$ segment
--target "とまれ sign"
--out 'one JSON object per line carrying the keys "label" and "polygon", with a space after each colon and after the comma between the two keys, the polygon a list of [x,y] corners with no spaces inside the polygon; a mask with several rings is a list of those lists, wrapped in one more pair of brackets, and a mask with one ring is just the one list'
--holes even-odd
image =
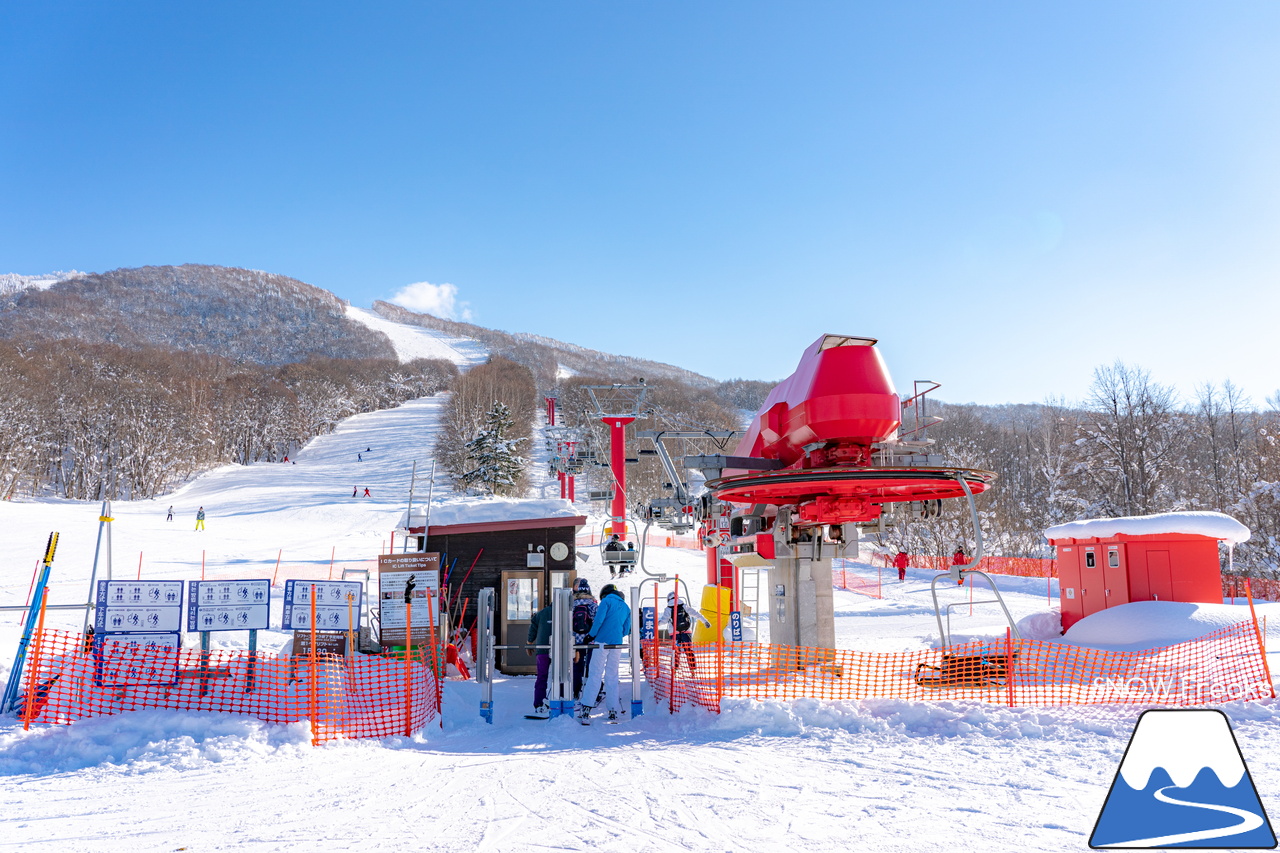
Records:
{"label": "\u3068\u307e\u308c sign", "polygon": [[187,631],[203,631],[263,630],[269,628],[270,580],[233,580],[229,581],[190,581],[187,626]]}
{"label": "\u3068\u307e\u308c sign", "polygon": [[[429,642],[433,625],[439,642],[441,635],[439,594],[440,588],[440,554],[435,552],[380,555],[378,559],[379,571],[380,643],[385,646],[406,644],[405,632],[410,614],[412,619],[412,641],[416,644]],[[413,602],[411,615],[407,609],[409,599]]]}

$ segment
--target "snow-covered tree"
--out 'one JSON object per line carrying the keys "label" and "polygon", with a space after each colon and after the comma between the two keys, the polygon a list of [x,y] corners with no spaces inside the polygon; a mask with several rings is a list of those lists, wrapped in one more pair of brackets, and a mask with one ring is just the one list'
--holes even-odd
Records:
{"label": "snow-covered tree", "polygon": [[516,426],[510,410],[504,403],[499,401],[487,412],[482,426],[474,438],[466,444],[468,462],[471,467],[460,478],[467,488],[478,487],[494,495],[511,494],[517,491],[527,461],[516,452],[516,447],[527,439],[522,437],[508,438]]}

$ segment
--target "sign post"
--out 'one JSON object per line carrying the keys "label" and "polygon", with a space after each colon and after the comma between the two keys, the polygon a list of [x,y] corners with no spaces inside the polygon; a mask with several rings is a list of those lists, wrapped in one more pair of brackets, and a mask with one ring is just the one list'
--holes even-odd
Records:
{"label": "sign post", "polygon": [[265,579],[255,580],[199,581],[188,581],[188,607],[187,630],[201,632],[200,695],[207,695],[209,677],[214,677],[209,668],[210,633],[214,631],[249,631],[249,654],[247,667],[245,692],[253,692],[256,672],[257,631],[269,627],[271,584]]}

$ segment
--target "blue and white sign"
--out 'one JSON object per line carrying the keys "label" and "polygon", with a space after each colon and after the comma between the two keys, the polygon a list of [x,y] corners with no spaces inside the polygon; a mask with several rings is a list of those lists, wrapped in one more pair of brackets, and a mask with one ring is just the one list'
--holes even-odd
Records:
{"label": "blue and white sign", "polygon": [[98,582],[95,611],[95,633],[177,632],[182,630],[183,581],[103,581]]}
{"label": "blue and white sign", "polygon": [[260,630],[269,628],[270,580],[232,580],[228,581],[190,581],[187,626],[188,631],[213,631]]}
{"label": "blue and white sign", "polygon": [[95,668],[95,681],[100,686],[135,687],[139,686],[172,685],[177,683],[181,641],[178,632],[162,632],[160,633],[108,634],[96,636],[94,642]]}
{"label": "blue and white sign", "polygon": [[730,617],[731,639],[734,642],[741,642],[743,638],[742,625],[742,616],[740,611],[730,611]]}
{"label": "blue and white sign", "polygon": [[282,630],[310,630],[311,590],[315,587],[315,607],[316,621],[314,628],[319,631],[337,631],[358,630],[362,605],[363,583],[355,581],[324,581],[286,580]]}
{"label": "blue and white sign", "polygon": [[640,610],[640,636],[641,640],[650,640],[654,639],[656,635],[655,628],[655,610],[651,607],[642,607]]}

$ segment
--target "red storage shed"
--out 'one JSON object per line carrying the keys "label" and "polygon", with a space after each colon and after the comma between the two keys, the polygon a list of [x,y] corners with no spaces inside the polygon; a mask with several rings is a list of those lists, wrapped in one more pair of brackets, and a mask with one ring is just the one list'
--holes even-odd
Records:
{"label": "red storage shed", "polygon": [[1219,542],[1232,545],[1249,540],[1250,530],[1229,516],[1214,512],[1176,512],[1147,516],[1084,520],[1050,527],[1044,535],[1056,547],[1063,631],[1085,616],[1119,604],[1147,600],[1222,603]]}

